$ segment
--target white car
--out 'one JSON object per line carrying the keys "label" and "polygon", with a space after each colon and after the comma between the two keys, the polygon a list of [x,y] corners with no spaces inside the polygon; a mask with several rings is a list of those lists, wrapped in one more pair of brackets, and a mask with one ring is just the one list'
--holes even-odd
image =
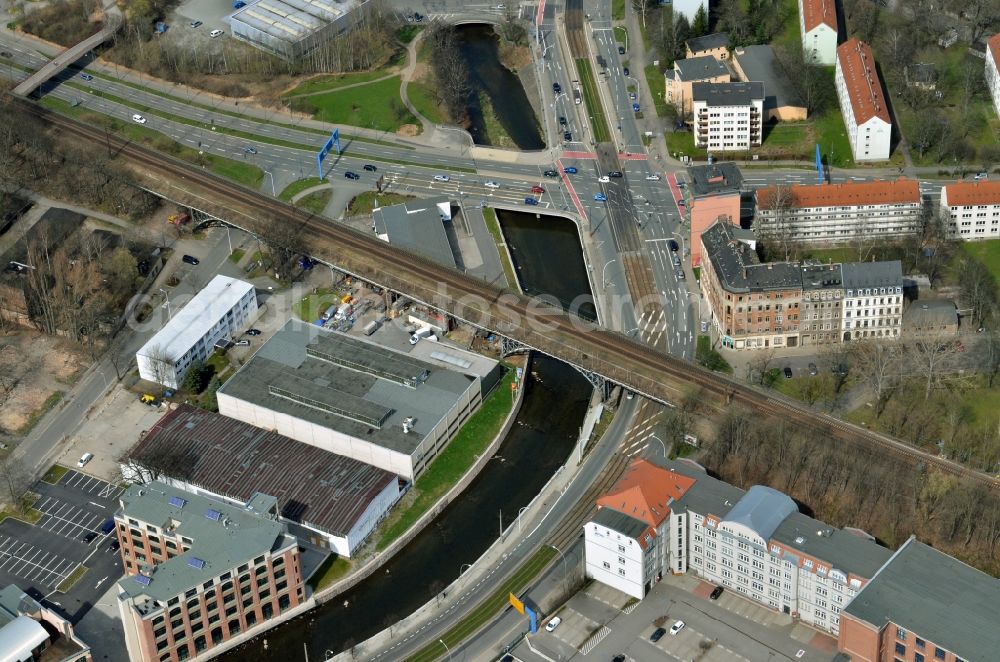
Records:
{"label": "white car", "polygon": [[658,181],[660,180],[660,176],[656,174],[651,174],[644,178],[648,181]]}
{"label": "white car", "polygon": [[215,29],[210,32],[209,35],[212,38],[216,38],[222,36],[224,33],[224,31],[220,29]]}
{"label": "white car", "polygon": [[498,182],[492,181],[487,181],[484,185],[488,188],[493,189],[497,189],[501,188],[501,186]]}
{"label": "white car", "polygon": [[451,178],[447,175],[435,175],[433,180],[440,182],[449,182]]}
{"label": "white car", "polygon": [[601,183],[607,183],[611,182],[609,177],[605,175],[606,176],[600,176],[598,180],[600,184]]}
{"label": "white car", "polygon": [[140,124],[144,124],[147,122],[146,118],[139,114],[133,114],[131,118],[133,122]]}
{"label": "white car", "polygon": [[494,8],[495,10],[502,11],[506,8],[504,4],[498,4],[494,6]]}
{"label": "white car", "polygon": [[669,631],[669,635],[675,635],[681,631],[685,627],[685,623],[681,620],[677,620],[671,627]]}
{"label": "white car", "polygon": [[561,618],[557,616],[552,619],[546,624],[545,628],[547,632],[552,632],[558,627],[561,622]]}

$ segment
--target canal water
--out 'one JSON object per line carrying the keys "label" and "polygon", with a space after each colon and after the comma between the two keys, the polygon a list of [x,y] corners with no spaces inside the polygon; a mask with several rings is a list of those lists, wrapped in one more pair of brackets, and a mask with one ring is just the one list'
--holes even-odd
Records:
{"label": "canal water", "polygon": [[[520,150],[539,150],[545,147],[540,131],[538,120],[524,90],[519,77],[500,62],[498,37],[491,26],[480,24],[456,26],[460,47],[460,52],[468,68],[473,92],[483,90],[490,99],[497,120]],[[494,145],[487,131],[478,99],[473,93],[468,102],[470,124],[469,131],[477,145]]]}
{"label": "canal water", "polygon": [[583,254],[576,224],[571,220],[561,217],[541,215],[531,212],[520,212],[497,209],[497,216],[522,287],[525,293],[531,295],[545,294],[556,298],[564,309],[570,310],[585,319],[596,321],[596,310],[589,286]]}
{"label": "canal water", "polygon": [[[229,661],[246,660],[284,662],[301,661],[305,642],[310,660],[323,660],[325,651],[339,652],[361,642],[414,612],[457,578],[462,565],[476,561],[499,536],[501,511],[507,527],[522,507],[528,504],[568,457],[576,441],[592,390],[591,386],[573,367],[537,354],[528,372],[522,407],[508,436],[497,451],[497,460],[489,462],[468,488],[427,527],[380,569],[346,593],[304,615],[266,633],[218,658]],[[530,292],[550,291],[561,299],[572,300],[589,290],[574,224],[549,217],[543,222],[512,218],[502,215],[506,231],[511,229],[518,244],[520,274]],[[552,268],[554,255],[559,255],[559,269]]]}

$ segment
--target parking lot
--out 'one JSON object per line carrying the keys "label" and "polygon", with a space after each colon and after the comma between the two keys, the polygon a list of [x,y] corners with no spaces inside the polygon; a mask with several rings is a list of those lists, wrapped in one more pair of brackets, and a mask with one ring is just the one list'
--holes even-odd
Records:
{"label": "parking lot", "polygon": [[[34,507],[43,514],[35,525],[9,517],[0,523],[0,585],[15,584],[36,599],[45,599],[73,620],[78,619],[122,572],[119,554],[110,550],[116,535],[99,533],[101,526],[113,516],[122,488],[81,472],[70,470],[55,484],[39,481],[31,489],[40,496]],[[56,590],[81,564],[85,569],[83,576],[63,595]]]}
{"label": "parking lot", "polygon": [[[608,660],[622,655],[627,662],[659,662],[663,660],[718,662],[731,661],[751,662],[772,659],[827,661],[836,657],[835,639],[727,590],[717,601],[708,598],[713,587],[690,575],[664,578],[640,603],[631,602],[626,595],[595,582],[571,598],[557,613],[562,622],[551,633],[542,628],[513,651],[514,658],[522,662],[568,659],[580,655]],[[672,627],[678,620],[685,624],[672,633]],[[652,636],[660,627],[664,631],[656,637]],[[554,614],[548,614],[544,622],[548,622]]]}

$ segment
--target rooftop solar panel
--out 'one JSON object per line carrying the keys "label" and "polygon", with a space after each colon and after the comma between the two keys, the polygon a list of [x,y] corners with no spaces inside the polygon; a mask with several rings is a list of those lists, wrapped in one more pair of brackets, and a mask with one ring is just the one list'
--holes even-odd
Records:
{"label": "rooftop solar panel", "polygon": [[221,517],[221,514],[218,510],[210,509],[205,512],[205,517],[211,520],[215,521],[219,521]]}
{"label": "rooftop solar panel", "polygon": [[187,561],[187,565],[200,570],[204,568],[205,564],[205,561],[196,557],[190,557]]}
{"label": "rooftop solar panel", "polygon": [[181,497],[173,496],[169,500],[169,504],[175,507],[182,508],[186,505],[187,501]]}

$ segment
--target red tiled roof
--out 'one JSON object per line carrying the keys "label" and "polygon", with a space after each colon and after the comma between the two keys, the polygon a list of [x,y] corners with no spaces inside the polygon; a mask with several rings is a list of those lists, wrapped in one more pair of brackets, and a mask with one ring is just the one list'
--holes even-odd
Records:
{"label": "red tiled roof", "polygon": [[[814,208],[819,207],[919,203],[920,199],[919,183],[915,180],[902,178],[895,180],[885,180],[812,185],[794,185],[787,187],[791,197],[790,201],[792,208]],[[777,187],[766,187],[757,190],[758,207],[764,209],[769,208],[771,197],[776,193]]]}
{"label": "red tiled roof", "polygon": [[131,450],[129,456],[142,465],[143,460],[168,457],[181,476],[165,469],[164,474],[180,478],[222,496],[247,501],[258,491],[277,498],[284,517],[297,522],[308,523],[333,534],[345,536],[363,515],[371,502],[396,476],[386,471],[239,421],[185,404],[165,414]]}
{"label": "red tiled roof", "polygon": [[1000,33],[997,33],[987,40],[987,48],[992,53],[994,65],[1000,69]]}
{"label": "red tiled roof", "polygon": [[851,102],[856,123],[860,125],[874,117],[878,117],[887,123],[891,123],[883,94],[883,89],[876,70],[876,63],[869,45],[853,38],[837,47],[837,55]]}
{"label": "red tiled roof", "polygon": [[802,0],[802,13],[806,32],[810,31],[821,24],[826,24],[836,32],[838,28],[835,4],[834,0]]}
{"label": "red tiled roof", "polygon": [[632,462],[622,477],[607,495],[598,499],[597,503],[598,507],[606,507],[644,522],[655,528],[669,515],[669,501],[679,499],[696,481],[680,474],[658,466],[644,459],[640,459]]}
{"label": "red tiled roof", "polygon": [[958,182],[945,186],[947,202],[949,206],[992,205],[1000,204],[1000,181]]}

